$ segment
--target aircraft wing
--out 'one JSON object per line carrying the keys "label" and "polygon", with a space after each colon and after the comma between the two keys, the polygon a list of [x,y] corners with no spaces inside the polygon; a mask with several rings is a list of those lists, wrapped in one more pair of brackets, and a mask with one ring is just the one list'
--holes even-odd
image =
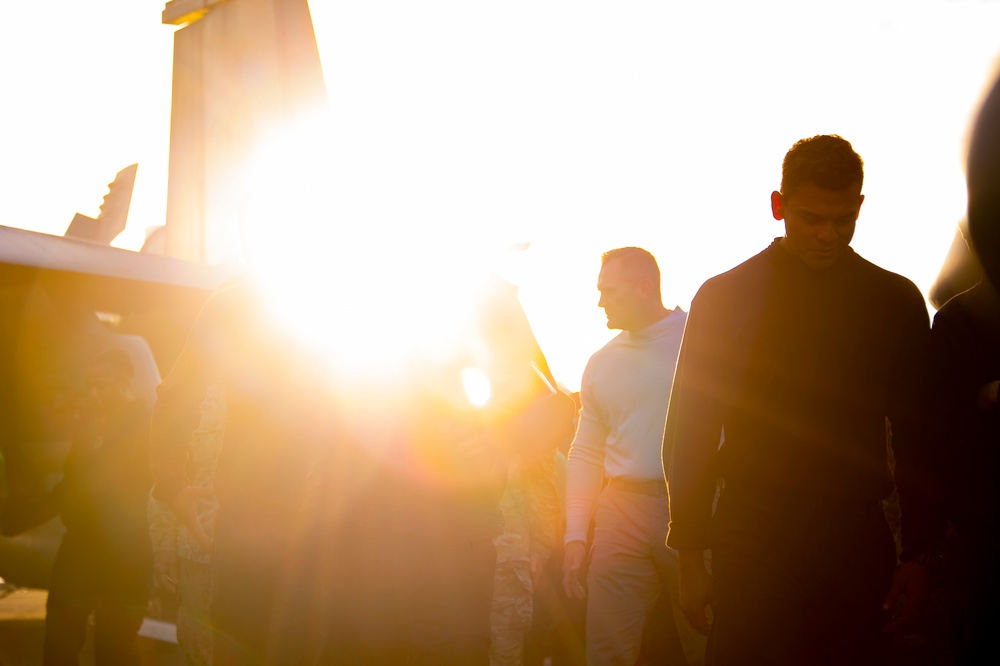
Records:
{"label": "aircraft wing", "polygon": [[236,272],[232,269],[212,267],[153,254],[133,252],[95,243],[0,226],[0,532],[0,577],[19,585],[44,588],[62,530],[58,519],[39,524],[32,510],[59,479],[74,427],[68,406],[85,388],[86,371],[91,360],[104,349],[117,348],[127,353],[134,367],[132,390],[151,407],[160,377],[170,369],[185,340],[194,319],[211,292]]}
{"label": "aircraft wing", "polygon": [[75,279],[88,279],[94,284],[100,284],[108,279],[133,281],[142,283],[211,291],[234,273],[233,269],[207,266],[160,255],[135,252],[79,240],[8,227],[0,225],[0,263],[6,267],[16,267],[72,274]]}

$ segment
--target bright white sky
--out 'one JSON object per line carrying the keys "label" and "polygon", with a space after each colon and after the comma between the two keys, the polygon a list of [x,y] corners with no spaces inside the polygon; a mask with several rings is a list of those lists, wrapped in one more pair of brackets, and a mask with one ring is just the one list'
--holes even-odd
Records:
{"label": "bright white sky", "polygon": [[[969,117],[1000,53],[1000,0],[841,0],[837,2],[601,2],[540,0],[507,2],[312,0],[312,11],[334,114],[340,191],[331,193],[339,210],[359,224],[382,228],[419,227],[444,244],[457,236],[532,242],[513,268],[529,316],[558,379],[575,390],[588,355],[609,339],[595,286],[601,252],[624,245],[645,246],[661,261],[665,305],[687,307],[701,282],[761,250],[782,228],[769,216],[768,195],[779,184],[781,158],[795,140],[818,133],[838,133],[850,140],[866,162],[865,201],[854,246],[864,257],[910,278],[926,293],[934,279],[965,206],[962,148]],[[136,250],[148,228],[164,223],[173,27],[160,24],[164,0],[4,2],[4,34],[0,48],[0,224],[62,234],[76,211],[94,216],[117,170],[140,163],[128,227],[114,244]]]}

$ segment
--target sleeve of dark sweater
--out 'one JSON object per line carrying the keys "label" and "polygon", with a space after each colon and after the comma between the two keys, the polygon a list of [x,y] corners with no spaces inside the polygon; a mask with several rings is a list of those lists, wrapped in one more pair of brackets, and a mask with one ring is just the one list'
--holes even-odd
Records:
{"label": "sleeve of dark sweater", "polygon": [[928,344],[931,338],[926,307],[918,291],[914,288],[910,299],[901,310],[898,345],[898,361],[887,414],[890,423],[892,448],[895,459],[894,476],[900,503],[902,548],[901,559],[906,560],[922,554],[939,552],[944,536],[945,529],[942,485],[934,459],[931,439],[927,430],[925,401]]}
{"label": "sleeve of dark sweater", "polygon": [[718,335],[726,328],[718,322],[719,309],[713,295],[713,281],[708,281],[693,299],[686,323],[668,406],[661,456],[668,481],[670,518],[667,545],[678,550],[700,550],[708,548],[707,535],[716,487],[715,461],[722,429],[721,393],[723,389],[722,375],[726,372],[725,361],[716,353],[724,343]]}

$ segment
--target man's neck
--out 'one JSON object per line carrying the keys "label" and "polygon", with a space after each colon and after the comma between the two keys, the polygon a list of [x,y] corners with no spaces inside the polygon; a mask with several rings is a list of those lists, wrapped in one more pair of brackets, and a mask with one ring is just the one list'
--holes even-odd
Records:
{"label": "man's neck", "polygon": [[669,316],[673,311],[660,305],[657,309],[653,310],[631,327],[627,329],[630,332],[640,331],[647,328]]}

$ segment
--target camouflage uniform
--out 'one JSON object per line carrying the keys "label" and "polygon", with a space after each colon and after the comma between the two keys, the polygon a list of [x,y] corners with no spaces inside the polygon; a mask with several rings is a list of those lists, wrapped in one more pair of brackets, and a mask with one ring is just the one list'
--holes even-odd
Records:
{"label": "camouflage uniform", "polygon": [[524,663],[524,649],[525,639],[532,623],[533,584],[531,572],[532,560],[540,571],[562,532],[562,512],[556,477],[555,457],[554,453],[522,460],[511,465],[508,482],[501,503],[505,521],[504,533],[496,538],[497,559],[491,620],[491,635],[490,660],[491,666],[519,666]]}
{"label": "camouflage uniform", "polygon": [[[186,526],[178,524],[172,511],[161,502],[150,497],[149,511],[150,529],[155,554],[175,552],[177,559],[178,597],[177,635],[188,666],[208,666],[212,664],[213,646],[213,632],[209,617],[211,594],[210,554],[194,539]],[[190,485],[205,488],[212,488],[215,470],[222,446],[226,407],[223,389],[218,384],[209,387],[200,406],[201,418],[190,443],[188,464],[186,469]],[[219,502],[213,497],[198,500],[198,521],[211,541]]]}

